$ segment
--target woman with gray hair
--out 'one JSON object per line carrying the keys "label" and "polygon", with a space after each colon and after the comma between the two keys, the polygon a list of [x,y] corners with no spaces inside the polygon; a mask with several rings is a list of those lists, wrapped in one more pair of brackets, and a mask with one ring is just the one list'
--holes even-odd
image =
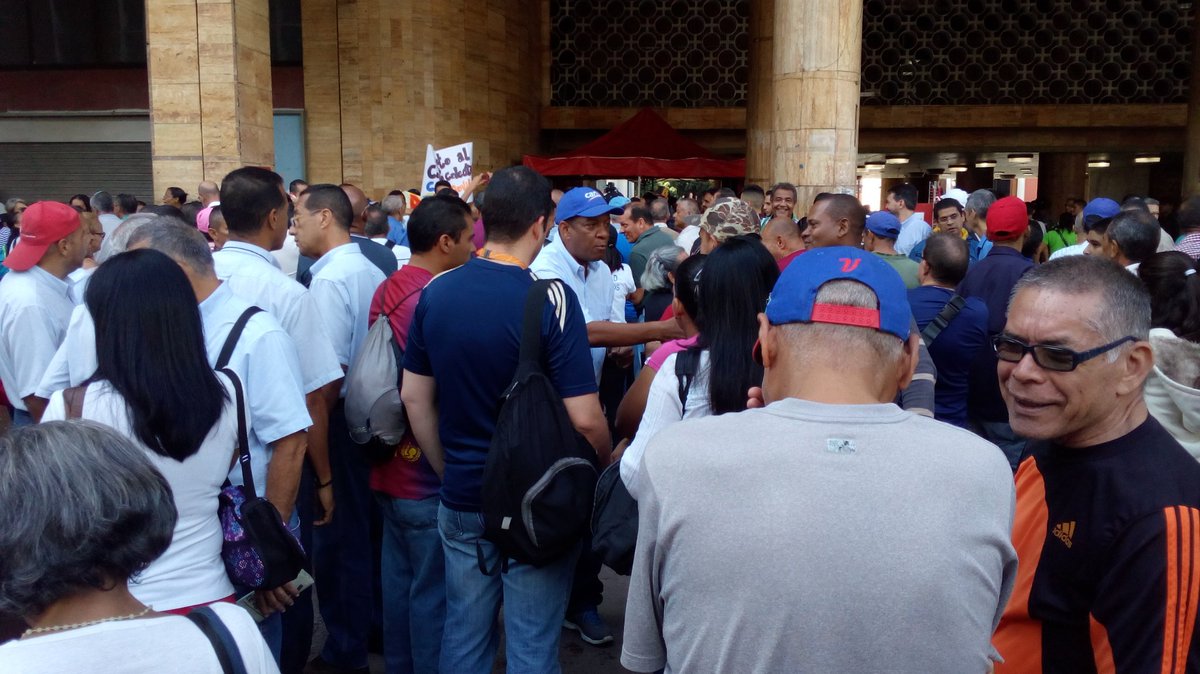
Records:
{"label": "woman with gray hair", "polygon": [[[187,618],[157,613],[130,594],[128,581],[146,568],[169,547],[177,516],[170,488],[138,446],[102,424],[76,420],[15,429],[0,439],[0,586],[0,611],[21,615],[30,626],[19,639],[0,646],[0,671],[30,674],[91,671],[113,673],[161,671],[218,674],[223,670],[208,635]],[[252,619],[237,605],[214,606],[211,614],[231,634],[236,650],[247,672],[278,672]]]}
{"label": "woman with gray hair", "polygon": [[645,322],[659,321],[674,297],[674,273],[681,261],[687,257],[687,253],[678,246],[671,245],[659,248],[651,253],[641,279],[641,286],[645,293],[642,301]]}

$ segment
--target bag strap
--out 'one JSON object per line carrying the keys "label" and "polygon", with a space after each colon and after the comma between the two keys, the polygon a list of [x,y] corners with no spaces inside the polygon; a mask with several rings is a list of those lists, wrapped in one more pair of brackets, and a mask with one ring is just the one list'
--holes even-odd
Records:
{"label": "bag strap", "polygon": [[689,348],[676,354],[675,367],[675,374],[678,380],[678,395],[681,405],[681,420],[686,412],[686,406],[688,395],[698,367],[699,359],[699,350]]}
{"label": "bag strap", "polygon": [[78,419],[82,418],[84,400],[87,388],[87,384],[68,388],[63,391],[63,395],[67,419]]}
{"label": "bag strap", "polygon": [[186,617],[201,630],[208,639],[214,650],[224,674],[247,674],[244,662],[236,641],[225,625],[210,607],[203,606],[190,611]]}
{"label": "bag strap", "polygon": [[965,298],[955,293],[952,297],[939,313],[926,327],[921,334],[927,347],[932,344],[940,334],[957,315],[962,309],[965,304]]}
{"label": "bag strap", "polygon": [[214,368],[219,370],[226,367],[245,327],[248,322],[253,315],[264,310],[256,306],[251,306],[244,311],[234,324],[221,350]]}
{"label": "bag strap", "polygon": [[381,313],[379,317],[390,317],[390,314],[398,309],[406,301],[411,297],[424,289],[424,285],[410,292],[403,297],[389,310]]}
{"label": "bag strap", "polygon": [[386,241],[385,246],[390,250],[394,248],[397,245],[396,242],[389,239],[389,240]]}
{"label": "bag strap", "polygon": [[237,439],[239,459],[243,476],[243,487],[251,501],[257,497],[251,465],[243,388],[238,376],[230,368],[221,368],[219,371],[229,378],[234,389],[237,415],[238,429]]}
{"label": "bag strap", "polygon": [[546,298],[552,287],[558,285],[561,289],[561,283],[554,279],[541,279],[535,280],[528,292],[526,299],[520,348],[519,367],[529,365],[540,367],[541,349],[541,334],[543,310]]}

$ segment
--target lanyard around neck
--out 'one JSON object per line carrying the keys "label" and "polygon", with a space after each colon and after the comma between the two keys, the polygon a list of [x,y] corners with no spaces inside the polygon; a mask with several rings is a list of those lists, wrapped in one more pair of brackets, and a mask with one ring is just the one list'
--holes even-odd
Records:
{"label": "lanyard around neck", "polygon": [[492,250],[484,248],[477,251],[477,256],[482,258],[500,262],[505,262],[514,264],[525,270],[527,266],[523,261],[511,255],[503,253],[491,251]]}

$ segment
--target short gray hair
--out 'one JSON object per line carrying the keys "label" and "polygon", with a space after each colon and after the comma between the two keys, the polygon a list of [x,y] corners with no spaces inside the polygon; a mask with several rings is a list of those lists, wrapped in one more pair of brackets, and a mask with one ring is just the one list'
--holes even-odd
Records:
{"label": "short gray hair", "polygon": [[679,267],[680,258],[685,252],[680,246],[671,245],[661,247],[651,252],[648,258],[641,280],[641,286],[647,292],[662,290],[670,288],[671,284],[667,273],[672,273]]}
{"label": "short gray hair", "polygon": [[407,198],[401,194],[387,195],[382,201],[380,205],[384,212],[390,214],[397,211],[407,211]]}
{"label": "short gray hair", "polygon": [[[799,353],[811,354],[815,357],[836,361],[844,359],[847,353],[874,355],[875,362],[870,364],[878,368],[893,365],[903,354],[904,342],[894,335],[869,328],[821,323],[793,323],[779,326],[791,349]],[[874,291],[864,284],[854,280],[841,279],[826,282],[818,291],[814,302],[829,305],[875,309],[879,309],[879,301]]]}
{"label": "short gray hair", "polygon": [[106,213],[114,211],[114,201],[112,195],[105,191],[97,191],[92,196],[90,200],[93,209],[99,212]]}
{"label": "short gray hair", "polygon": [[986,221],[986,217],[989,210],[996,200],[996,196],[991,190],[985,189],[979,189],[970,194],[964,207],[968,211],[974,211],[979,219]]}
{"label": "short gray hair", "polygon": [[0,564],[0,611],[26,616],[38,615],[61,599],[86,588],[112,589],[143,570],[169,547],[178,515],[167,480],[152,466],[145,450],[107,426],[91,421],[49,421],[38,425],[13,429],[0,440],[0,548],[5,553]]}
{"label": "short gray hair", "polygon": [[[1096,256],[1066,256],[1034,267],[1017,282],[1013,290],[1012,299],[1024,290],[1034,290],[1064,294],[1076,299],[1086,297],[1088,301],[1079,304],[1097,308],[1087,322],[1107,343],[1131,335],[1139,340],[1146,340],[1151,326],[1151,306],[1149,294],[1137,276],[1108,260]],[[1115,350],[1109,360],[1116,358]]]}
{"label": "short gray hair", "polygon": [[206,239],[198,230],[171,216],[157,216],[135,233],[129,240],[128,246],[143,245],[163,253],[177,262],[185,264],[198,274],[209,276],[215,274],[212,254]]}
{"label": "short gray hair", "polygon": [[1134,263],[1141,263],[1157,252],[1161,229],[1156,219],[1145,209],[1123,211],[1114,216],[1104,234],[1119,247],[1124,256]]}
{"label": "short gray hair", "polygon": [[114,256],[128,250],[131,237],[144,226],[159,217],[149,213],[136,213],[131,215],[122,222],[111,235],[105,237],[102,242],[101,248],[94,257],[95,261],[100,264]]}
{"label": "short gray hair", "polygon": [[693,215],[700,215],[700,209],[698,204],[694,199],[687,198],[677,200],[676,208],[676,212],[684,216]]}
{"label": "short gray hair", "polygon": [[17,197],[12,197],[7,199],[5,203],[5,210],[9,212],[13,211],[19,203],[26,203],[24,199]]}
{"label": "short gray hair", "polygon": [[655,222],[666,222],[670,217],[670,209],[668,200],[664,198],[659,198],[650,203],[650,209]]}

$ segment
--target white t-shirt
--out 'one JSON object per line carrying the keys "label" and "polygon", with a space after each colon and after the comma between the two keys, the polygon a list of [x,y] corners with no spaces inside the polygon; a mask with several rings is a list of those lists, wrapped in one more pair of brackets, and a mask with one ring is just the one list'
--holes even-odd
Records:
{"label": "white t-shirt", "polygon": [[[221,559],[222,531],[217,515],[218,495],[229,471],[236,445],[237,423],[232,386],[223,374],[217,375],[230,396],[223,413],[195,454],[180,462],[151,451],[138,439],[132,428],[132,421],[124,398],[105,381],[89,384],[85,395],[82,413],[83,418],[105,424],[141,447],[152,464],[166,479],[171,488],[178,516],[171,543],[165,552],[141,573],[129,581],[130,590],[138,600],[158,610],[169,610],[220,600],[234,593]],[[64,420],[66,416],[63,394],[60,390],[51,396],[43,420]]]}
{"label": "white t-shirt", "polygon": [[614,285],[614,291],[612,315],[612,322],[626,323],[625,313],[627,296],[637,290],[630,266],[623,263],[620,268],[612,273]]}
{"label": "white t-shirt", "polygon": [[[401,268],[411,260],[411,248],[398,244],[394,244],[389,248],[394,255],[397,261],[397,268]],[[388,237],[376,237],[369,240],[387,247],[389,241]]]}
{"label": "white t-shirt", "polygon": [[[146,672],[169,672],[173,674],[223,674],[212,644],[201,630],[186,617],[169,615],[161,617],[111,622],[9,642],[0,647],[0,670],[8,674],[60,674],[66,672],[88,672],[108,674],[142,674]],[[279,670],[249,613],[236,605],[221,603],[211,607],[233,636],[248,674],[278,674]]]}
{"label": "white t-shirt", "polygon": [[18,410],[27,410],[23,398],[35,394],[41,379],[63,339],[75,305],[69,295],[70,284],[35,266],[24,272],[10,271],[0,282],[0,377],[10,403]]}
{"label": "white t-shirt", "polygon": [[688,225],[681,231],[675,241],[675,244],[690,254],[695,241],[700,237],[700,228],[696,225]]}
{"label": "white t-shirt", "polygon": [[634,439],[621,456],[620,473],[624,484],[632,493],[637,482],[646,446],[658,432],[686,418],[701,418],[712,414],[708,395],[710,362],[708,350],[702,350],[696,372],[689,387],[686,408],[682,407],[678,392],[679,382],[674,370],[678,354],[673,354],[665,359],[654,378],[647,396],[646,407]]}

